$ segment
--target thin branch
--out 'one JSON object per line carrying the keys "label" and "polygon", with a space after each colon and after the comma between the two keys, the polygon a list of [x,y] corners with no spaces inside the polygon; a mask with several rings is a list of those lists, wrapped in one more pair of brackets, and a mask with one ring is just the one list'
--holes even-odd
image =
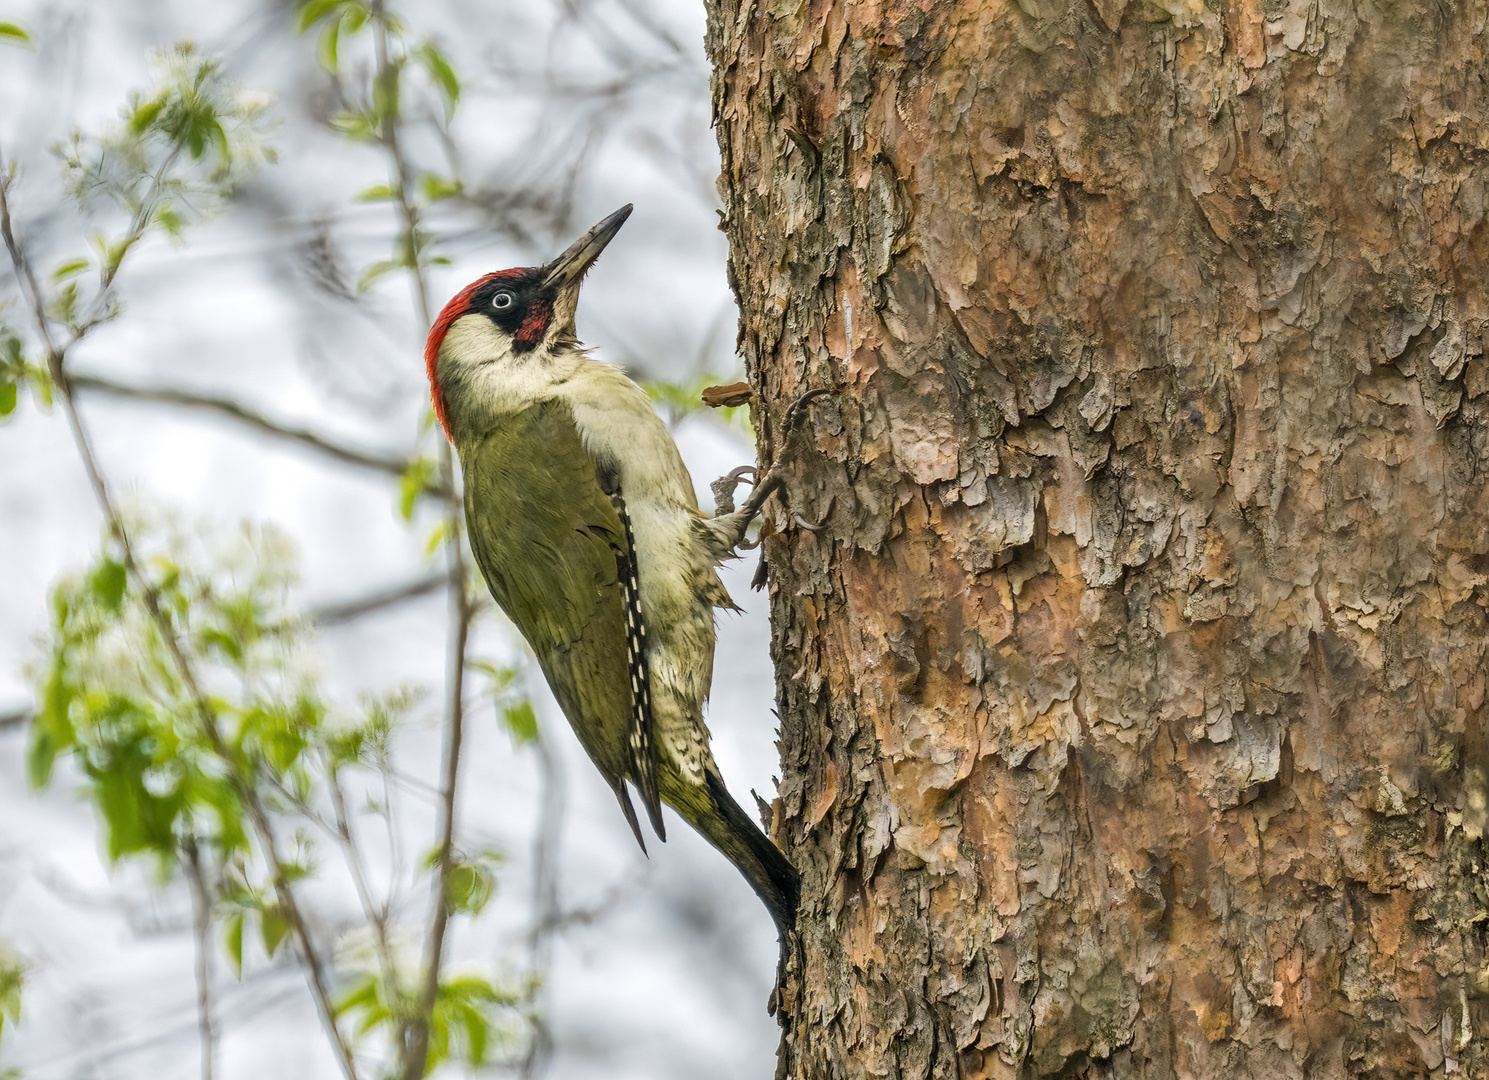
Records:
{"label": "thin branch", "polygon": [[28,706],[0,714],[0,732],[25,725],[32,719],[34,712]]}
{"label": "thin branch", "polygon": [[528,937],[528,973],[533,989],[529,997],[528,1021],[532,1029],[532,1037],[520,1064],[520,1080],[535,1080],[546,1072],[553,1050],[553,1038],[541,1015],[542,996],[548,987],[548,972],[551,965],[553,937],[560,920],[559,889],[560,848],[565,801],[565,780],[561,763],[545,732],[540,727],[535,746],[539,761],[540,807],[531,847],[534,864],[533,897],[533,921]]}
{"label": "thin branch", "polygon": [[[269,417],[230,398],[167,387],[148,387],[134,386],[96,375],[70,373],[72,387],[118,397],[216,413],[265,434],[294,442],[342,462],[376,470],[396,476],[403,476],[411,466],[411,459],[394,455],[386,455],[346,446],[310,431]],[[444,494],[438,485],[430,484],[426,489],[432,494]]]}
{"label": "thin branch", "polygon": [[214,1034],[212,1017],[211,974],[210,962],[211,948],[211,898],[195,837],[188,837],[185,846],[188,874],[191,886],[195,935],[195,966],[198,996],[198,1019],[200,1043],[200,1080],[213,1080]]}
{"label": "thin branch", "polygon": [[[418,1010],[410,1026],[405,1048],[403,1080],[417,1080],[424,1076],[427,1058],[429,1025],[438,996],[440,968],[450,909],[450,877],[453,867],[453,846],[459,761],[463,734],[463,687],[466,656],[473,609],[466,585],[466,571],[460,529],[452,529],[447,544],[451,598],[452,641],[450,648],[450,688],[449,717],[444,744],[440,832],[434,907],[427,941],[423,984],[418,1003]],[[443,476],[453,485],[453,461],[448,445],[441,454]],[[448,501],[450,517],[458,523],[461,506],[458,498],[451,496]]]}
{"label": "thin branch", "polygon": [[308,614],[313,621],[324,627],[346,623],[380,610],[429,594],[449,584],[447,574],[431,574],[397,586],[371,593],[359,598],[331,603],[310,610]]}
{"label": "thin branch", "polygon": [[[391,906],[391,895],[381,907],[374,902],[361,855],[357,847],[338,772],[335,767],[328,766],[327,773],[336,826],[336,835],[365,916],[373,927],[376,951],[384,984],[389,994],[396,994],[399,984],[388,929]],[[399,1017],[396,1044],[402,1046],[407,1039],[407,1017]]]}
{"label": "thin branch", "polygon": [[[450,591],[450,638],[447,723],[444,737],[440,821],[433,908],[427,937],[423,976],[415,1011],[406,1030],[401,1066],[403,1080],[420,1080],[426,1073],[430,1022],[438,998],[443,951],[450,912],[450,879],[454,866],[453,853],[458,780],[464,717],[463,691],[467,649],[474,609],[467,587],[462,520],[464,508],[456,491],[453,456],[448,443],[441,439],[439,473],[445,492],[446,513],[449,524],[446,543],[448,580]],[[413,173],[400,145],[398,116],[392,111],[383,120],[381,137],[390,165],[392,185],[402,223],[406,252],[422,325],[427,330],[433,319],[419,236],[419,209],[410,201]],[[374,79],[388,84],[399,77],[399,70],[390,62],[387,15],[383,0],[374,0],[372,10],[376,57]],[[399,100],[389,86],[386,100]]]}

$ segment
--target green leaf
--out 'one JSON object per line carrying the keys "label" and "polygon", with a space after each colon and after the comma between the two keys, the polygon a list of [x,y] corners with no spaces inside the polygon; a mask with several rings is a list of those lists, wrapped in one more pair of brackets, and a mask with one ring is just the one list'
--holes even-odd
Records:
{"label": "green leaf", "polygon": [[136,135],[141,135],[154,125],[167,103],[166,95],[161,95],[153,99],[135,104],[128,117],[130,131]]}
{"label": "green leaf", "polygon": [[130,249],[139,237],[133,233],[122,237],[107,246],[105,253],[107,271],[111,274],[117,270]]}
{"label": "green leaf", "polygon": [[51,315],[56,321],[68,325],[73,324],[78,297],[77,283],[73,281],[68,283],[55,297],[51,305]]}
{"label": "green leaf", "polygon": [[483,1012],[475,1008],[464,1008],[459,1010],[459,1019],[464,1029],[467,1046],[467,1061],[473,1068],[480,1068],[485,1062],[491,1028],[491,1023]]}
{"label": "green leaf", "polygon": [[184,225],[183,220],[177,212],[172,202],[164,200],[156,208],[154,214],[154,221],[163,227],[171,237],[180,237]]}
{"label": "green leaf", "polygon": [[0,22],[0,41],[28,48],[32,47],[32,41],[29,34],[20,25],[10,22]]}
{"label": "green leaf", "polygon": [[490,662],[475,658],[468,658],[466,662],[467,669],[478,671],[487,676],[492,682],[492,693],[498,693],[512,683],[518,673],[513,669],[505,667],[498,667]]}
{"label": "green leaf", "polygon": [[448,904],[451,911],[471,915],[479,914],[489,900],[494,890],[494,878],[481,867],[462,861],[452,867],[446,882]]}
{"label": "green leaf", "polygon": [[378,981],[376,976],[368,975],[359,981],[353,982],[334,1004],[334,1012],[339,1015],[353,1009],[375,1006],[378,1002]]}
{"label": "green leaf", "polygon": [[5,418],[12,414],[17,406],[18,394],[18,387],[15,379],[6,379],[0,382],[0,418]]}
{"label": "green leaf", "polygon": [[124,565],[112,559],[105,558],[88,578],[88,588],[90,593],[102,609],[108,612],[116,612],[120,607],[127,582],[127,573]]}
{"label": "green leaf", "polygon": [[300,7],[296,17],[295,26],[295,34],[302,35],[317,23],[345,5],[346,0],[309,0]]}
{"label": "green leaf", "polygon": [[399,508],[402,518],[406,521],[411,521],[418,498],[423,495],[436,468],[436,463],[431,457],[420,456],[411,462],[400,478],[400,491]]}
{"label": "green leaf", "polygon": [[393,201],[399,198],[398,191],[388,184],[379,184],[368,187],[353,197],[355,201],[365,202],[386,201]]}
{"label": "green leaf", "polygon": [[365,292],[382,276],[401,267],[402,263],[397,260],[379,260],[367,268],[360,277],[358,281],[358,292]]}
{"label": "green leaf", "polygon": [[74,276],[87,270],[91,265],[91,260],[84,258],[75,258],[59,265],[53,272],[51,276],[53,281],[61,281]]}
{"label": "green leaf", "polygon": [[241,980],[243,963],[243,929],[244,911],[238,910],[229,915],[224,924],[224,941],[226,950],[237,975]]}
{"label": "green leaf", "polygon": [[[76,732],[71,717],[71,706],[77,692],[68,678],[68,655],[64,649],[58,649],[46,678],[37,715],[32,725],[27,757],[28,782],[39,791],[47,786],[56,757],[62,750],[72,748],[76,741]],[[67,608],[66,599],[59,588],[53,595],[54,608],[58,609],[58,624],[65,622]]]}
{"label": "green leaf", "polygon": [[338,19],[330,22],[322,33],[317,43],[316,54],[318,64],[329,74],[334,76],[339,68],[339,37],[342,21]]}
{"label": "green leaf", "polygon": [[14,1023],[18,1023],[21,1016],[22,994],[26,973],[26,966],[23,960],[13,954],[4,944],[0,942],[0,1026],[7,1017]]}
{"label": "green leaf", "polygon": [[379,130],[378,124],[373,117],[358,111],[343,111],[333,115],[330,122],[334,128],[350,139],[357,141],[364,141],[377,137]]}
{"label": "green leaf", "polygon": [[447,199],[459,194],[463,190],[463,186],[457,178],[447,178],[431,173],[425,173],[421,178],[421,188],[424,199],[431,203]]}
{"label": "green leaf", "polygon": [[537,741],[538,735],[536,715],[530,702],[525,699],[516,703],[505,706],[502,711],[502,718],[504,725],[518,745],[528,745]]}
{"label": "green leaf", "polygon": [[200,639],[204,652],[216,651],[240,667],[244,662],[245,655],[241,645],[231,636],[216,628],[208,627],[201,632]]}
{"label": "green leaf", "polygon": [[27,752],[27,772],[28,782],[33,789],[42,790],[48,786],[52,769],[60,748],[53,734],[40,727],[34,726]]}
{"label": "green leaf", "polygon": [[426,540],[425,551],[426,557],[432,557],[439,549],[453,534],[454,526],[449,518],[440,521],[430,532]]}
{"label": "green leaf", "polygon": [[259,920],[262,942],[267,955],[272,958],[290,928],[290,924],[278,905],[264,907],[260,912]]}
{"label": "green leaf", "polygon": [[439,90],[444,102],[447,120],[453,116],[461,90],[459,79],[453,67],[438,46],[431,41],[424,41],[415,52],[417,57]]}
{"label": "green leaf", "polygon": [[33,397],[45,408],[50,408],[53,402],[52,383],[48,372],[43,368],[31,365],[27,365],[23,375],[30,386]]}

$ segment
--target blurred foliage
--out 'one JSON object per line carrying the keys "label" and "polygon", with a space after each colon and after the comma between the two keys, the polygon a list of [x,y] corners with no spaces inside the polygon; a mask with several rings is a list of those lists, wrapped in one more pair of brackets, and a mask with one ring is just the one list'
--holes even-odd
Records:
{"label": "blurred foliage", "polygon": [[44,367],[27,359],[21,337],[0,319],[0,423],[6,421],[15,411],[18,404],[20,387],[27,387],[40,407],[47,408],[51,406],[52,396],[50,379]]}
{"label": "blurred foliage", "polygon": [[[19,1022],[21,1013],[22,993],[26,972],[26,966],[23,960],[15,954],[4,941],[0,941],[0,1041],[3,1041],[7,1018],[13,1024]],[[0,1070],[0,1080],[17,1074],[9,1070]]]}
{"label": "blurred foliage", "polygon": [[[367,187],[357,197],[360,201],[397,203],[404,220],[391,257],[373,262],[359,275],[358,290],[366,292],[382,276],[397,269],[420,274],[431,266],[448,265],[450,260],[434,252],[436,236],[420,226],[421,213],[433,204],[460,195],[464,186],[458,177],[420,167],[404,154],[398,142],[398,126],[408,110],[410,94],[432,100],[446,125],[454,116],[461,94],[461,80],[443,49],[432,38],[410,41],[403,22],[382,4],[361,0],[302,0],[297,9],[296,29],[300,34],[317,33],[316,53],[319,64],[334,81],[339,95],[349,106],[331,116],[332,126],[350,140],[382,143],[396,165],[390,180]],[[344,51],[351,40],[370,35],[374,61],[371,78],[347,77]]]}
{"label": "blurred foliage", "polygon": [[[219,60],[201,57],[190,42],[182,42],[156,56],[158,83],[151,92],[131,94],[120,124],[99,136],[76,132],[63,152],[67,189],[85,213],[97,218],[110,209],[126,213],[129,224],[111,235],[100,228],[92,234],[90,252],[66,259],[53,268],[51,279],[57,287],[48,304],[48,317],[79,336],[90,326],[118,313],[110,288],[126,255],[145,235],[157,230],[179,240],[186,222],[212,209],[230,194],[239,177],[262,162],[274,160],[274,150],[267,143],[269,96],[247,92],[226,80]],[[83,296],[76,278],[92,268],[98,272],[98,285],[91,296]]]}
{"label": "blurred foliage", "polygon": [[[372,963],[344,962],[331,974],[347,991],[342,1008],[390,1071],[396,1069],[412,1024],[422,1021],[417,948],[389,926],[421,874],[444,873],[447,913],[474,918],[496,893],[497,852],[459,850],[402,873],[395,868],[375,880],[368,836],[397,833],[390,790],[404,782],[394,763],[395,733],[419,695],[408,690],[365,700],[354,710],[331,704],[314,671],[312,627],[290,606],[294,558],[287,539],[270,526],[248,525],[224,532],[136,514],[120,515],[91,566],[54,587],[27,756],[28,776],[37,788],[50,784],[62,759],[70,760],[99,822],[102,846],[109,861],[144,860],[162,886],[188,875],[207,897],[209,928],[239,975],[256,953],[269,958],[306,933],[294,889],[341,872],[322,852],[332,848],[356,887],[373,952]],[[68,193],[94,228],[90,253],[64,259],[44,278],[29,270],[42,359],[32,359],[17,319],[0,321],[0,421],[15,412],[22,387],[45,406],[73,343],[120,312],[114,282],[130,251],[152,231],[179,242],[187,225],[228,198],[245,171],[275,157],[266,142],[268,100],[227,82],[221,64],[183,43],[158,57],[159,81],[152,91],[131,96],[120,123],[100,136],[75,133],[63,154]],[[368,268],[365,285],[392,267],[418,274],[438,260],[417,220],[421,209],[460,190],[458,181],[429,171],[407,175],[394,145],[400,104],[409,92],[428,93],[447,122],[459,102],[460,81],[443,53],[429,40],[406,45],[401,22],[379,7],[346,2],[303,5],[300,28],[320,27],[319,60],[338,79],[342,43],[371,29],[380,60],[362,98],[361,113],[398,163],[394,183],[369,188],[362,197],[395,201],[404,221],[394,258]],[[429,1053],[421,1074],[446,1059],[478,1069],[514,1039],[516,995],[483,977],[439,977],[429,1021]],[[532,712],[511,671],[490,668],[499,713],[520,743],[536,736]],[[408,520],[439,462],[421,456],[399,486],[399,508]],[[18,1016],[20,968],[0,967],[0,1021]],[[446,514],[429,537],[430,552],[459,530]],[[379,830],[358,828],[367,817],[384,819]],[[9,168],[0,177],[9,192],[18,175]]]}
{"label": "blurred foliage", "polygon": [[[446,1061],[455,1060],[476,1071],[489,1065],[491,1049],[510,1043],[515,1034],[517,995],[499,988],[480,976],[464,975],[441,979],[430,1024],[427,1070],[431,1072]],[[378,1029],[396,1026],[415,1006],[411,999],[390,995],[386,981],[370,974],[350,985],[337,1003],[338,1014],[349,1020],[355,1033],[359,1036]]]}
{"label": "blurred foliage", "polygon": [[[352,830],[331,825],[338,812],[332,800],[347,788],[371,794],[393,778],[391,741],[417,695],[408,691],[372,698],[352,713],[329,706],[316,681],[311,627],[288,604],[294,579],[292,546],[275,528],[245,524],[226,533],[137,517],[127,524],[135,559],[151,569],[149,592],[127,572],[117,541],[109,538],[95,564],[56,586],[38,686],[39,709],[30,731],[29,770],[33,784],[49,784],[59,756],[71,756],[99,820],[108,859],[147,859],[163,885],[181,872],[191,856],[209,853],[214,917],[230,964],[241,974],[248,940],[272,959],[289,935],[291,924],[279,886],[324,876],[317,839],[351,840]],[[442,981],[431,1026],[431,1067],[447,1056],[476,1068],[511,1039],[513,993],[472,977]],[[377,1032],[396,1044],[415,998],[411,979],[389,978],[386,971],[359,976],[340,1007],[356,1015],[358,1033]],[[458,854],[448,889],[452,913],[477,916],[494,893],[499,853],[487,850]],[[252,792],[273,816],[274,834],[293,838],[293,854],[266,852],[251,825]],[[151,608],[161,611],[198,682],[208,689],[212,717],[204,718]],[[388,805],[368,797],[362,814],[385,817]],[[510,688],[516,675],[493,666],[493,678]],[[0,1011],[8,1007],[4,969],[0,966]],[[531,708],[513,697],[507,709]]]}

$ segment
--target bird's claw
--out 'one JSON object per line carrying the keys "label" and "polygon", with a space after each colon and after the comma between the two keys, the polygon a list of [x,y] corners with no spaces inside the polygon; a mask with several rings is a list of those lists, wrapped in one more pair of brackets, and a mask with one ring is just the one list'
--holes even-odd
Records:
{"label": "bird's claw", "polygon": [[[725,546],[731,551],[750,550],[759,546],[760,539],[747,543],[745,531],[750,521],[758,515],[769,496],[783,484],[783,474],[778,470],[779,458],[762,474],[755,466],[743,465],[710,484],[715,502],[715,519],[731,516],[738,517],[737,532],[731,533]],[[793,400],[786,410],[783,429],[789,439],[809,403],[831,392],[824,387],[806,391]],[[789,519],[796,527],[808,532],[818,532],[822,524],[809,522],[794,505],[787,507]],[[734,496],[739,484],[748,477],[753,489],[743,507],[736,509]]]}
{"label": "bird's claw", "polygon": [[760,472],[754,465],[741,465],[724,476],[714,481],[710,485],[716,503],[715,516],[722,516],[735,512],[734,494],[739,484],[747,477],[752,486],[758,486]]}

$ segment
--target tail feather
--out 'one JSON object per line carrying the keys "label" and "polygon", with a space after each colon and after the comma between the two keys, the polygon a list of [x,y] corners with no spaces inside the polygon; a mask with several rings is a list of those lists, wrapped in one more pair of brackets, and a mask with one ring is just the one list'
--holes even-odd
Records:
{"label": "tail feather", "polygon": [[630,827],[643,853],[649,856],[636,813],[623,780],[614,783],[614,790],[626,820]]}
{"label": "tail feather", "polygon": [[715,812],[690,823],[738,868],[768,909],[782,941],[795,926],[800,892],[799,874],[778,848],[730,795],[721,778],[714,770],[705,770],[707,794]]}

